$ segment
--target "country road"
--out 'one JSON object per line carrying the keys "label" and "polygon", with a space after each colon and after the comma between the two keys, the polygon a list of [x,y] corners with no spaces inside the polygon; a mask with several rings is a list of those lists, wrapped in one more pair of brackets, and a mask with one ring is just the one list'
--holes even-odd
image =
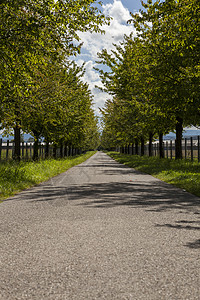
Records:
{"label": "country road", "polygon": [[104,153],[98,152],[85,162],[50,180],[38,186],[25,191],[7,200],[0,204],[0,300],[61,300],[128,299],[161,300],[200,300],[200,199],[192,195],[152,177],[117,163]]}

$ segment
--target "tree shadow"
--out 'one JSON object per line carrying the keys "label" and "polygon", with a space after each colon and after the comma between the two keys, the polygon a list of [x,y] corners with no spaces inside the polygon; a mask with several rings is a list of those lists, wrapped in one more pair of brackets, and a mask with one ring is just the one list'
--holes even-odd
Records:
{"label": "tree shadow", "polygon": [[197,240],[193,242],[188,243],[184,246],[186,246],[192,249],[200,249],[200,239]]}
{"label": "tree shadow", "polygon": [[[192,230],[200,230],[200,227],[197,226],[185,225],[186,226],[182,225],[178,224],[180,225],[165,224],[161,225],[159,224],[154,225],[157,227],[165,227],[177,229],[181,229]],[[200,223],[198,222],[192,221],[194,222],[192,223]],[[188,223],[190,223],[189,220]],[[180,222],[175,222],[178,223]]]}
{"label": "tree shadow", "polygon": [[23,200],[36,202],[47,201],[53,201],[57,198],[62,197],[63,200],[71,201],[73,205],[81,205],[86,207],[99,208],[111,208],[119,206],[140,207],[144,208],[148,211],[159,212],[171,210],[189,211],[199,215],[199,209],[200,199],[193,195],[185,192],[168,184],[166,184],[160,181],[151,181],[144,184],[144,181],[136,181],[120,182],[98,183],[94,183],[81,185],[75,184],[68,186],[59,185],[59,181],[55,183],[49,181],[38,186],[38,187],[24,191],[18,195],[5,201],[16,199],[23,201]]}
{"label": "tree shadow", "polygon": [[[80,169],[76,176],[85,176],[84,173],[87,175],[88,168],[97,168],[100,175],[105,175],[105,182],[99,182],[80,184],[69,183],[68,179],[63,181],[63,175],[58,176],[36,187],[25,191],[12,198],[4,201],[9,201],[13,200],[30,202],[31,203],[48,203],[55,206],[63,206],[68,205],[81,206],[86,208],[105,209],[110,209],[116,207],[142,208],[149,212],[153,212],[157,213],[171,211],[173,210],[179,213],[190,213],[200,216],[199,204],[200,206],[200,198],[197,197],[173,186],[156,179],[153,179],[147,175],[111,160],[106,158],[89,164],[82,164],[75,167]],[[165,227],[178,230],[200,230],[198,226],[200,222],[196,220],[180,220],[172,224],[155,224],[156,227]],[[119,179],[110,175],[125,175],[128,174],[135,174],[130,181],[128,176],[124,176],[124,181],[113,181]],[[192,243],[184,245],[192,249],[199,249],[200,239]],[[141,179],[141,175],[148,177],[144,178]]]}

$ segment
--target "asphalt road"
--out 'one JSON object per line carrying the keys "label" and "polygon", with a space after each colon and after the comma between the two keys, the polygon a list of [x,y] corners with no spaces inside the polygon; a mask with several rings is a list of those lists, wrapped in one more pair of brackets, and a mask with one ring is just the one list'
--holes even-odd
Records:
{"label": "asphalt road", "polygon": [[104,153],[99,152],[84,163],[71,169],[47,182],[21,193],[16,196],[5,201],[0,206],[0,299],[6,300],[21,299],[35,300],[64,299],[76,300],[113,299],[183,300],[200,299],[200,199],[192,195],[147,175],[138,172],[114,161]]}

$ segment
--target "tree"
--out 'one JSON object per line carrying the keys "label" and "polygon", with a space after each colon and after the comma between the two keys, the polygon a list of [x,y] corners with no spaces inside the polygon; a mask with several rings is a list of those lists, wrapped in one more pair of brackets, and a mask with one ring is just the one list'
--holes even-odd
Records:
{"label": "tree", "polygon": [[[109,55],[105,49],[99,54],[100,62],[110,68],[110,71],[100,70],[100,75],[106,91],[118,98],[122,106],[120,120],[125,120],[125,125],[122,130],[125,136],[124,140],[128,138],[128,134],[131,130],[125,131],[130,123],[137,129],[133,133],[136,137],[140,136],[143,140],[147,133],[152,137],[152,134],[158,134],[160,138],[160,144],[162,144],[162,135],[170,130],[176,130],[176,158],[182,158],[182,146],[181,142],[183,126],[189,125],[198,123],[199,115],[199,35],[199,2],[195,0],[190,1],[186,0],[182,1],[169,0],[163,1],[156,1],[148,0],[146,5],[143,1],[142,4],[145,10],[141,10],[139,14],[132,14],[133,19],[130,21],[134,23],[137,33],[137,37],[129,36],[124,38],[124,42],[120,45],[115,45],[115,50]],[[161,146],[160,151],[161,157],[163,152]],[[133,124],[133,117],[137,126]]]}
{"label": "tree", "polygon": [[[2,126],[8,128],[14,128],[15,134],[15,155],[18,160],[20,157],[19,143],[20,131],[25,113],[35,98],[35,85],[38,84],[37,78],[39,73],[41,74],[50,60],[54,64],[60,64],[63,58],[79,52],[81,45],[76,45],[75,41],[79,41],[78,31],[90,31],[103,32],[100,26],[109,22],[109,18],[106,18],[94,4],[97,1],[91,0],[86,1],[78,0],[75,1],[71,0],[44,0],[37,2],[30,0],[23,0],[17,1],[10,0],[6,1],[1,1],[0,6],[0,83],[1,99],[0,116]],[[39,125],[41,120],[37,120]]]}
{"label": "tree", "polygon": [[143,5],[147,12],[141,11],[141,15],[133,15],[133,21],[141,38],[145,44],[149,54],[150,75],[153,81],[154,102],[161,110],[166,112],[170,115],[174,114],[176,121],[176,158],[182,158],[182,149],[181,142],[183,125],[195,124],[196,120],[199,115],[198,106],[199,108],[199,75],[197,70],[199,63],[199,25],[198,21],[199,17],[199,2],[195,0],[193,1],[174,1],[176,0],[156,1],[153,5],[151,0]]}
{"label": "tree", "polygon": [[[99,54],[100,62],[110,68],[110,72],[102,70],[99,70],[104,86],[104,90],[117,98],[117,102],[121,107],[118,118],[120,125],[118,130],[124,134],[122,139],[126,143],[133,143],[133,140],[139,140],[143,144],[148,137],[150,138],[150,147],[149,152],[151,155],[151,144],[153,135],[169,132],[169,114],[166,119],[166,114],[159,109],[152,100],[154,96],[152,89],[152,81],[148,67],[148,56],[147,50],[143,41],[130,35],[129,37],[125,35],[124,42],[119,46],[115,45],[116,49],[109,55],[105,49]],[[116,106],[116,98],[113,102],[114,106]],[[114,120],[113,115],[111,120]]]}

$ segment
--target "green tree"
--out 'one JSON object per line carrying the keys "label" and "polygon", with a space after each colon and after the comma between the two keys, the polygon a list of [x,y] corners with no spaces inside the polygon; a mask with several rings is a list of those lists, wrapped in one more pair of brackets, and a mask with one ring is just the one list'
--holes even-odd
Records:
{"label": "green tree", "polygon": [[149,69],[149,73],[153,83],[152,88],[154,95],[154,102],[163,112],[165,111],[169,116],[173,115],[176,119],[176,158],[182,158],[182,149],[181,142],[183,125],[195,124],[199,114],[199,74],[197,70],[199,69],[199,21],[199,2],[195,0],[193,1],[177,1],[173,0],[157,1],[153,4],[150,0],[146,4],[142,3],[147,12],[141,11],[141,15],[132,15],[134,24],[136,27],[139,35],[146,47],[149,59],[148,61]]}
{"label": "green tree", "polygon": [[[149,136],[150,140],[149,152],[151,156],[151,144],[153,135],[159,134],[160,135],[169,131],[169,116],[160,110],[152,100],[154,96],[152,89],[153,83],[149,71],[147,50],[142,40],[137,38],[133,38],[132,35],[129,37],[125,36],[124,41],[120,46],[115,46],[116,50],[109,54],[105,49],[99,54],[100,62],[110,68],[110,71],[99,70],[104,86],[104,90],[118,98],[118,106],[121,106],[118,118],[120,121],[119,132],[121,131],[123,135],[122,140],[126,143],[133,143],[133,140],[139,140],[142,144]],[[112,102],[116,107],[116,100]]]}
{"label": "green tree", "polygon": [[137,37],[125,37],[124,41],[121,46],[115,46],[116,50],[109,55],[105,49],[99,54],[100,62],[110,68],[110,71],[99,70],[105,90],[119,99],[122,104],[120,119],[124,121],[125,126],[122,125],[123,134],[128,138],[128,133],[125,128],[132,122],[133,118],[136,125],[134,135],[144,138],[148,131],[151,134],[158,134],[161,140],[162,135],[170,130],[176,130],[176,158],[182,158],[181,142],[183,125],[184,126],[198,123],[199,115],[199,28],[199,2],[195,0],[189,1],[186,0],[182,1],[168,0],[164,1],[154,1],[148,0],[146,5],[143,1],[142,3],[145,10],[141,10],[139,14],[132,14],[132,19],[137,31]]}
{"label": "green tree", "polygon": [[[109,22],[109,18],[106,18],[94,4],[99,2],[92,0],[85,1],[79,0],[56,0],[44,0],[37,2],[30,0],[23,0],[17,1],[9,0],[0,2],[0,84],[1,98],[0,117],[2,126],[6,128],[14,128],[15,134],[15,155],[18,160],[20,156],[19,144],[20,130],[23,122],[23,117],[27,111],[27,107],[31,106],[35,95],[35,85],[39,83],[37,79],[38,74],[42,74],[45,66],[49,64],[49,60],[55,64],[60,63],[65,55],[65,57],[79,52],[81,45],[76,44],[79,40],[78,31],[91,31],[102,32],[100,26]],[[41,120],[38,120],[39,127]],[[43,104],[39,104],[38,109]]]}

